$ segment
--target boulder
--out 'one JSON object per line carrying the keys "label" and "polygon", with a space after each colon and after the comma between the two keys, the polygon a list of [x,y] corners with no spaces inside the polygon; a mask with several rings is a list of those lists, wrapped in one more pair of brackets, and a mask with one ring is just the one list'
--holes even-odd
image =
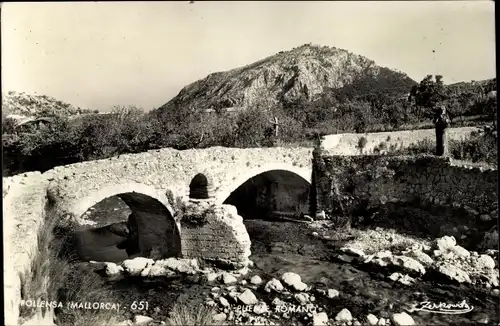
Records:
{"label": "boulder", "polygon": [[287,272],[282,275],[281,280],[287,286],[292,288],[297,291],[304,291],[307,287],[307,285],[301,281],[301,279],[300,275],[291,272]]}
{"label": "boulder", "polygon": [[232,284],[237,282],[237,281],[236,277],[229,273],[223,273],[220,278],[223,283],[226,284]]}
{"label": "boulder", "polygon": [[467,258],[470,257],[470,252],[464,248],[458,245],[456,246],[452,247],[450,251],[454,253],[457,257],[463,258]]}
{"label": "boulder", "polygon": [[147,316],[137,315],[134,318],[134,325],[140,326],[144,326],[147,325],[153,321],[153,318]]}
{"label": "boulder", "polygon": [[256,275],[251,278],[250,283],[255,284],[253,285],[258,285],[262,283],[262,280],[260,276]]}
{"label": "boulder", "polygon": [[238,296],[239,301],[246,305],[251,305],[259,303],[256,297],[253,292],[249,289],[246,289],[244,292],[239,295]]}
{"label": "boulder", "polygon": [[331,299],[339,296],[339,291],[334,289],[328,289],[327,293],[327,297]]}
{"label": "boulder", "polygon": [[449,263],[443,263],[437,266],[437,272],[445,276],[450,280],[455,281],[459,283],[471,283],[471,281],[469,275],[464,271],[456,266],[453,265]]}
{"label": "boulder", "polygon": [[481,254],[477,259],[474,264],[478,269],[494,269],[495,267],[495,262],[492,257],[488,256],[490,255]]}
{"label": "boulder", "polygon": [[109,262],[110,263],[106,263],[106,270],[105,268],[106,275],[111,277],[113,276],[120,275],[124,270],[125,269],[121,266],[118,266],[117,264]]}
{"label": "boulder", "polygon": [[212,317],[214,321],[221,322],[226,320],[227,316],[225,313],[219,313],[214,315],[212,316],[214,317]]}
{"label": "boulder", "polygon": [[394,256],[392,260],[392,264],[401,268],[407,272],[422,275],[424,275],[426,271],[424,267],[421,263],[414,259],[409,257],[403,256]]}
{"label": "boulder", "polygon": [[344,308],[336,315],[335,320],[339,322],[348,322],[352,321],[352,315],[350,311],[348,309]]}
{"label": "boulder", "polygon": [[393,314],[391,319],[394,325],[402,326],[405,325],[415,325],[415,323],[412,317],[406,313],[404,312],[400,313]]}
{"label": "boulder", "polygon": [[404,251],[403,254],[404,255],[414,259],[421,263],[424,267],[430,267],[434,262],[434,261],[430,256],[425,253],[424,252],[415,250],[416,251],[410,250],[412,251]]}
{"label": "boulder", "polygon": [[272,279],[266,283],[264,290],[269,293],[273,291],[276,292],[280,292],[284,290],[284,288],[281,282],[278,280],[274,278]]}
{"label": "boulder", "polygon": [[378,322],[378,318],[374,315],[372,314],[368,314],[366,318],[367,319],[367,323],[370,325],[377,325]]}
{"label": "boulder", "polygon": [[303,305],[309,302],[309,296],[305,293],[298,293],[294,295],[295,300],[299,303]]}
{"label": "boulder", "polygon": [[454,247],[456,244],[456,239],[452,236],[443,236],[443,237],[436,239],[435,245],[437,249],[443,252],[445,252],[450,249]]}
{"label": "boulder", "polygon": [[135,276],[141,275],[141,273],[144,269],[150,265],[154,264],[154,260],[147,258],[139,257],[135,257],[137,258],[124,260],[122,264],[122,265],[125,271],[130,274],[130,275]]}
{"label": "boulder", "polygon": [[314,313],[312,317],[312,322],[313,326],[324,326],[328,325],[329,319],[326,313],[324,312],[320,312],[318,313]]}

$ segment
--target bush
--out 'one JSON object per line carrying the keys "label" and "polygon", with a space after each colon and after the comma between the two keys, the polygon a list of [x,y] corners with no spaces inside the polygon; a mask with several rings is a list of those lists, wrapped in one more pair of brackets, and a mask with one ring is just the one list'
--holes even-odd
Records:
{"label": "bush", "polygon": [[167,320],[165,324],[174,326],[195,325],[199,326],[218,325],[222,325],[222,322],[215,321],[213,317],[214,313],[214,310],[205,306],[201,304],[197,306],[190,305],[186,303],[177,303],[170,312],[170,316]]}

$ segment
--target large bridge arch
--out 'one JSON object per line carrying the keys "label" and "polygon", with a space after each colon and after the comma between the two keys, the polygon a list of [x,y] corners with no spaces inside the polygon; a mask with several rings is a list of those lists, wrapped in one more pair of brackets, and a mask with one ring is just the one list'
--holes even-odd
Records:
{"label": "large bridge arch", "polygon": [[241,216],[245,219],[263,218],[268,219],[274,219],[282,217],[298,217],[302,214],[307,214],[309,210],[309,199],[311,187],[311,171],[306,168],[298,167],[292,164],[274,163],[243,171],[237,177],[227,181],[220,189],[217,193],[216,201],[220,204],[227,204],[235,206]]}
{"label": "large bridge arch", "polygon": [[[180,223],[175,218],[174,212],[167,197],[166,190],[134,182],[129,182],[102,187],[94,191],[89,192],[81,198],[74,198],[66,204],[68,209],[58,208],[64,210],[66,215],[72,217],[75,224],[84,227],[73,234],[72,240],[78,255],[82,260],[111,261],[118,261],[133,256],[153,257],[158,259],[181,255]],[[119,198],[130,208],[131,213],[127,222],[115,223],[92,229],[92,223],[88,223],[84,214],[88,209],[106,199],[115,196]],[[117,228],[126,228],[126,232],[112,232]]]}
{"label": "large bridge arch", "polygon": [[296,165],[284,163],[272,163],[270,164],[266,164],[255,168],[249,169],[240,174],[236,177],[231,180],[228,180],[222,183],[217,190],[216,201],[217,204],[223,204],[224,202],[231,194],[234,191],[243,184],[250,179],[264,173],[274,171],[283,171],[292,173],[300,177],[311,185],[312,169],[305,168],[296,166]]}
{"label": "large bridge arch", "polygon": [[122,194],[140,194],[145,195],[154,199],[161,203],[168,211],[173,218],[175,213],[166,194],[167,190],[135,182],[125,182],[127,183],[116,184],[99,188],[99,189],[90,193],[82,198],[76,198],[66,204],[68,208],[66,212],[78,219],[91,207],[103,200],[110,197]]}

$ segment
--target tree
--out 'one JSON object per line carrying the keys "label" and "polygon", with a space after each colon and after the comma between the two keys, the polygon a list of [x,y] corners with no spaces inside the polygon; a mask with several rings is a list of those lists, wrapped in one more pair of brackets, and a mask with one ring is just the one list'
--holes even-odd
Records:
{"label": "tree", "polygon": [[[426,109],[430,109],[434,108],[446,99],[445,88],[442,79],[443,77],[440,75],[436,75],[434,81],[432,75],[427,75],[420,83],[417,87],[412,89],[412,95],[414,96],[416,105],[422,107]],[[428,112],[429,114],[432,112]]]}

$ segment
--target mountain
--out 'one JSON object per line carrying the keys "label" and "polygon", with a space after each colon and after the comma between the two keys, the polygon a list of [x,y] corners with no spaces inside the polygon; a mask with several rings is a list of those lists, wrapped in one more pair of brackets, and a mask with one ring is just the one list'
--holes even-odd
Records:
{"label": "mountain", "polygon": [[43,117],[66,116],[95,113],[95,111],[78,108],[49,96],[43,95],[33,95],[22,92],[20,93],[11,91],[2,95],[2,112],[4,116],[16,118],[36,118]]}
{"label": "mountain", "polygon": [[247,107],[263,99],[276,103],[291,103],[298,100],[314,101],[327,91],[338,90],[343,90],[347,92],[354,92],[358,95],[368,95],[374,92],[382,92],[401,97],[409,93],[411,87],[418,84],[405,74],[383,67],[377,66],[374,61],[362,56],[351,53],[345,50],[332,47],[311,45],[307,44],[266,58],[246,66],[223,72],[214,73],[183,88],[176,97],[160,107],[160,111],[176,108],[201,110],[240,107]]}

